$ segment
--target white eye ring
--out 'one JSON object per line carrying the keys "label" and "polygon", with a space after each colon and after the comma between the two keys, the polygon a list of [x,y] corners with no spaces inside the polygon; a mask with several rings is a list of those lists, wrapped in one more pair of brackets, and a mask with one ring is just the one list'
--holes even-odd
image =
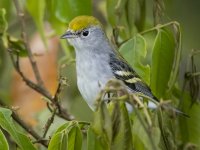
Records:
{"label": "white eye ring", "polygon": [[89,31],[87,30],[83,30],[82,33],[82,35],[86,37],[87,36],[89,35]]}

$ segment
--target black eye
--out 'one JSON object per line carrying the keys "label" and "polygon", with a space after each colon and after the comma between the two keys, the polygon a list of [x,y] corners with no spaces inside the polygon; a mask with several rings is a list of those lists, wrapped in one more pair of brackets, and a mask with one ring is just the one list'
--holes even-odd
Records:
{"label": "black eye", "polygon": [[88,36],[89,33],[90,32],[86,30],[82,32],[83,37],[84,36]]}

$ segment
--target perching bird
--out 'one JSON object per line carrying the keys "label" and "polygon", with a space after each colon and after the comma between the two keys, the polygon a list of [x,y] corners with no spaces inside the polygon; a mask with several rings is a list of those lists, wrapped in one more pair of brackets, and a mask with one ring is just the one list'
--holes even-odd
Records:
{"label": "perching bird", "polygon": [[96,18],[92,16],[78,16],[71,21],[67,30],[60,38],[67,39],[70,44],[75,48],[76,57],[76,61],[77,81],[78,88],[81,94],[91,108],[94,109],[94,102],[98,94],[104,87],[109,80],[114,78],[122,81],[126,85],[128,92],[138,92],[143,94],[153,99],[158,100],[152,93],[150,89],[147,84],[143,82],[139,76],[123,58],[119,56],[118,52],[116,51],[114,47],[109,41],[100,22]]}

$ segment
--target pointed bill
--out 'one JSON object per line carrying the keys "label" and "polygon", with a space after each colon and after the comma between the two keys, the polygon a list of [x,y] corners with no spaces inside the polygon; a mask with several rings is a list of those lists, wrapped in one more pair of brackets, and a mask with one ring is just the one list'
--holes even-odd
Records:
{"label": "pointed bill", "polygon": [[59,38],[64,39],[73,38],[77,38],[79,36],[77,34],[69,30],[68,30]]}

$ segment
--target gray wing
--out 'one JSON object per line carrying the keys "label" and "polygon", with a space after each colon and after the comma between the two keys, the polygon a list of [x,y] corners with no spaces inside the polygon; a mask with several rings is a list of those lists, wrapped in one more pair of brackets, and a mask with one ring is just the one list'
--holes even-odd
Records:
{"label": "gray wing", "polygon": [[147,84],[144,83],[136,72],[123,60],[119,58],[115,58],[117,57],[113,54],[111,54],[110,57],[110,63],[109,63],[113,73],[116,78],[124,82],[124,84],[130,88],[133,92],[138,92],[143,93],[143,94],[148,96],[156,100],[158,100],[157,99],[152,93],[150,89]]}
{"label": "gray wing", "polygon": [[[147,84],[144,83],[139,76],[123,59],[117,58],[116,57],[114,54],[111,54],[110,57],[110,66],[115,77],[120,80],[123,81],[126,86],[134,92],[139,92],[152,98],[157,101],[159,101],[153,94]],[[181,111],[177,109],[172,107],[169,105],[165,105],[165,109],[166,108],[173,110],[175,113],[183,115],[186,117],[190,117],[188,115]]]}

